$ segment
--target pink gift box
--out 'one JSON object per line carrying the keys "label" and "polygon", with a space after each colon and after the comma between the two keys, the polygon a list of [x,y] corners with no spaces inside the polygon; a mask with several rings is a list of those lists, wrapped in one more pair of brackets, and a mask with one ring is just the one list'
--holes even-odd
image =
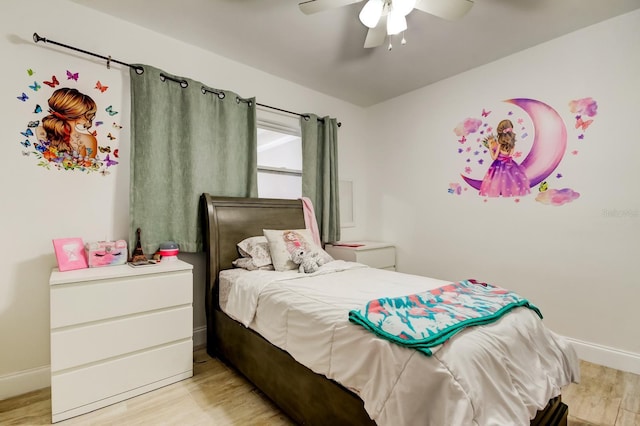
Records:
{"label": "pink gift box", "polygon": [[97,267],[119,265],[125,264],[128,257],[127,244],[125,240],[119,240],[115,241],[102,241],[87,243],[85,246],[86,253],[89,267]]}

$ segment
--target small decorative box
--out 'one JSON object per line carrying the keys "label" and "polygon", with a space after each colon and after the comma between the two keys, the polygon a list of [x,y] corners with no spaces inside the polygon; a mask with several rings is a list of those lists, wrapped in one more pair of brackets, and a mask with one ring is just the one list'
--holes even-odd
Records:
{"label": "small decorative box", "polygon": [[127,245],[126,240],[119,240],[115,241],[102,241],[87,243],[85,245],[85,249],[89,267],[97,267],[118,265],[125,264],[128,256]]}

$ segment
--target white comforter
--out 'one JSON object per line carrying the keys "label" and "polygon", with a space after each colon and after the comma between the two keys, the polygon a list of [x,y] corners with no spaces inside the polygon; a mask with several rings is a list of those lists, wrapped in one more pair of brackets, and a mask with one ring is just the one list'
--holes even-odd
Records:
{"label": "white comforter", "polygon": [[335,261],[327,264],[314,274],[300,274],[295,271],[284,272],[264,271],[221,271],[234,281],[223,309],[231,317],[257,331],[273,344],[287,351],[298,361],[314,371],[337,381],[360,396],[370,417],[380,425],[524,425],[568,384],[579,379],[578,360],[570,344],[546,328],[538,316],[528,308],[517,308],[495,323],[470,328],[459,333],[428,357],[422,353],[382,340],[363,328],[348,321],[348,312],[375,298],[402,296],[442,286],[446,281],[370,268],[353,262]]}

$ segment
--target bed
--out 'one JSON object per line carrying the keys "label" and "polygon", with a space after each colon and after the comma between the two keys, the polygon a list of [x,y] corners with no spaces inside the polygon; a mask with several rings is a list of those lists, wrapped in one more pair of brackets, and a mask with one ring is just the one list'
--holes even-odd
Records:
{"label": "bed", "polygon": [[[232,262],[238,258],[237,243],[248,237],[262,235],[264,229],[301,229],[305,227],[302,203],[298,200],[261,199],[249,198],[219,197],[203,194],[201,200],[203,235],[207,256],[206,287],[207,350],[210,355],[221,359],[241,373],[286,413],[295,422],[301,424],[334,424],[367,425],[376,424],[370,417],[361,398],[355,393],[339,383],[313,371],[295,360],[289,353],[275,346],[256,332],[230,317],[221,310],[219,290],[220,271],[232,269]],[[531,425],[566,425],[568,409],[558,394],[552,396],[545,408],[539,410],[531,421]]]}

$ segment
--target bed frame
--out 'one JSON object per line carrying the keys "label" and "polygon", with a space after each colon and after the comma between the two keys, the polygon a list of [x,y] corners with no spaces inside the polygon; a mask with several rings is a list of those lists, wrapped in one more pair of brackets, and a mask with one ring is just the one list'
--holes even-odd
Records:
{"label": "bed frame", "polygon": [[[203,194],[201,198],[201,216],[204,234],[204,245],[207,253],[206,284],[207,350],[212,357],[218,357],[237,370],[249,380],[297,424],[374,425],[365,410],[362,400],[356,395],[336,382],[314,372],[297,362],[286,352],[274,346],[258,334],[230,318],[220,310],[218,295],[218,272],[232,267],[232,261],[238,258],[237,243],[245,238],[263,234],[263,229],[305,228],[301,200],[219,197]],[[566,425],[568,409],[559,396],[552,399],[544,410],[540,410],[530,425]]]}

